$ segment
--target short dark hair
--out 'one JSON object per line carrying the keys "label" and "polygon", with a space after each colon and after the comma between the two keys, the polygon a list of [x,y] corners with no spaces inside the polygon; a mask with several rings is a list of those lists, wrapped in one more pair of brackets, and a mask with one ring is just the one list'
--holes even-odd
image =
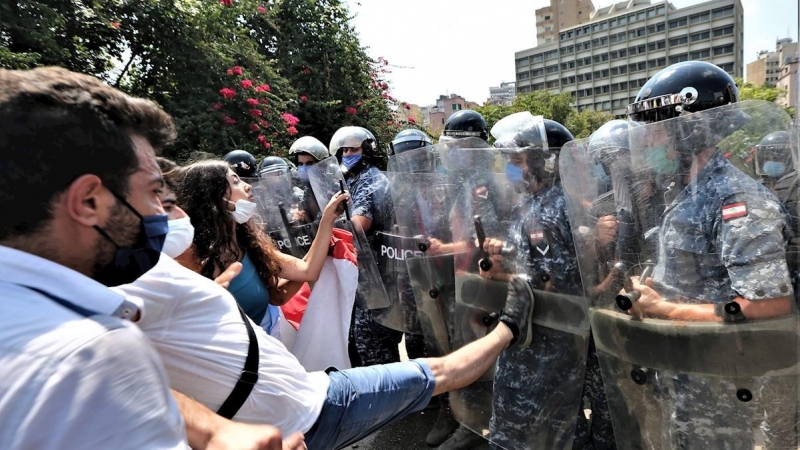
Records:
{"label": "short dark hair", "polygon": [[126,196],[129,176],[138,169],[138,161],[130,134],[142,134],[156,150],[162,148],[174,140],[176,133],[172,119],[154,102],[129,96],[118,90],[106,85],[97,78],[54,67],[47,67],[24,71],[0,70],[0,240],[34,232],[51,219],[51,202],[76,179],[85,174],[96,174],[107,187]]}

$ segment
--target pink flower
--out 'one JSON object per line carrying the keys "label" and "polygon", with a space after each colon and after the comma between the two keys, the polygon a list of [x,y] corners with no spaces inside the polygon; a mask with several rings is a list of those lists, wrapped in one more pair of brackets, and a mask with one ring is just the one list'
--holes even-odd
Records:
{"label": "pink flower", "polygon": [[302,95],[301,97],[300,95],[300,100],[302,103],[306,103],[308,101],[308,97],[304,95]]}
{"label": "pink flower", "polygon": [[271,147],[271,145],[267,140],[265,136],[261,135],[259,135],[257,139],[260,144],[265,148],[267,148],[267,149]]}
{"label": "pink flower", "polygon": [[356,108],[352,107],[347,107],[346,109],[346,113],[352,115],[358,114]]}
{"label": "pink flower", "polygon": [[751,157],[749,157],[745,159],[745,162],[748,163],[752,162],[753,158]]}
{"label": "pink flower", "polygon": [[756,148],[754,147],[755,148],[751,148],[749,152],[752,154],[755,154],[756,152]]}
{"label": "pink flower", "polygon": [[233,119],[227,116],[222,120],[228,125],[232,125],[236,124],[236,121]]}
{"label": "pink flower", "polygon": [[311,70],[307,68],[303,68],[301,72],[304,74],[308,75],[311,74]]}
{"label": "pink flower", "polygon": [[232,75],[230,76],[234,75],[233,69],[227,69],[227,71],[226,71],[228,75]]}
{"label": "pink flower", "polygon": [[406,103],[405,105],[404,103],[404,107],[406,110],[410,110],[411,109],[410,105]]}
{"label": "pink flower", "polygon": [[243,89],[248,89],[253,86],[253,85],[252,81],[245,79],[240,82],[240,84]]}
{"label": "pink flower", "polygon": [[232,71],[232,73],[239,76],[243,75],[243,70],[241,66],[235,66],[231,69]]}
{"label": "pink flower", "polygon": [[110,22],[110,26],[115,29],[119,29],[121,24],[120,23],[119,21],[113,21],[115,22]]}
{"label": "pink flower", "polygon": [[269,127],[269,123],[265,120],[261,119],[259,119],[259,123],[263,128],[267,128]]}
{"label": "pink flower", "polygon": [[295,116],[289,113],[282,113],[281,115],[282,119],[286,122],[287,126],[292,127],[298,124],[299,123],[299,119]]}
{"label": "pink flower", "polygon": [[215,103],[212,107],[213,110],[218,110],[222,108],[224,106],[220,103]]}
{"label": "pink flower", "polygon": [[222,96],[226,99],[231,99],[235,97],[236,95],[236,91],[230,88],[224,87],[226,88],[223,88],[219,91]]}
{"label": "pink flower", "polygon": [[415,118],[411,117],[410,117],[406,120],[411,124],[416,124],[416,122]]}
{"label": "pink flower", "polygon": [[356,107],[361,107],[363,103],[361,102],[357,102],[356,105]]}
{"label": "pink flower", "polygon": [[265,13],[266,13],[266,8],[265,8],[262,6],[258,6],[257,9],[258,12],[262,14]]}
{"label": "pink flower", "polygon": [[291,126],[287,128],[287,133],[290,135],[294,135],[298,134],[298,130],[293,126]]}
{"label": "pink flower", "polygon": [[259,117],[263,114],[261,110],[257,109],[250,109],[249,112],[253,117]]}
{"label": "pink flower", "polygon": [[254,106],[260,105],[259,104],[259,100],[257,99],[252,98],[248,98],[247,101],[248,104]]}
{"label": "pink flower", "polygon": [[723,157],[727,159],[731,157],[731,153],[729,152],[727,152],[723,154]]}
{"label": "pink flower", "polygon": [[387,90],[388,88],[388,84],[384,82],[380,83],[380,86],[382,90]]}
{"label": "pink flower", "polygon": [[271,90],[270,86],[266,84],[263,84],[258,86],[254,89],[258,92],[270,92]]}
{"label": "pink flower", "polygon": [[264,104],[269,104],[269,99],[265,98],[263,99],[261,99],[261,103]]}
{"label": "pink flower", "polygon": [[223,6],[229,6],[227,7],[233,6],[233,0],[219,0],[220,4]]}
{"label": "pink flower", "polygon": [[259,127],[257,124],[251,124],[250,126],[250,130],[253,132],[258,132],[260,128]]}

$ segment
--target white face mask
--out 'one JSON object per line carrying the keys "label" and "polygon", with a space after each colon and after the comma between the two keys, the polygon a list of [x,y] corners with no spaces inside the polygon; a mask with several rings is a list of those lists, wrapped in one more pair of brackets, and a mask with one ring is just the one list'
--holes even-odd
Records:
{"label": "white face mask", "polygon": [[163,247],[162,252],[172,258],[176,258],[185,252],[192,244],[194,236],[194,229],[188,216],[180,219],[176,219],[168,221],[169,229]]}
{"label": "white face mask", "polygon": [[240,224],[244,224],[250,220],[256,211],[257,205],[255,202],[251,202],[247,200],[241,199],[235,202],[235,210],[231,212],[236,222]]}

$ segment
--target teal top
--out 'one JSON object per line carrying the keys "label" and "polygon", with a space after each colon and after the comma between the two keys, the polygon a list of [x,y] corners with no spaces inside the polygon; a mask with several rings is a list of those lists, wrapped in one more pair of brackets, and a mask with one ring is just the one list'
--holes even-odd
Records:
{"label": "teal top", "polygon": [[[267,288],[259,277],[254,264],[247,253],[241,262],[243,267],[239,275],[232,280],[229,286],[229,290],[237,302],[248,316],[257,324],[261,325],[270,333],[272,325],[277,319],[277,307],[270,308],[269,299],[269,293]],[[271,320],[264,320],[267,318]]]}

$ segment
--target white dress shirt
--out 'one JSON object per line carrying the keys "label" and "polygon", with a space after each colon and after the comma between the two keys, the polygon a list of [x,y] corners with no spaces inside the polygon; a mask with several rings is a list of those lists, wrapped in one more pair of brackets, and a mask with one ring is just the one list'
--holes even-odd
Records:
{"label": "white dress shirt", "polygon": [[[233,389],[243,369],[249,346],[248,334],[233,296],[217,283],[182,266],[163,253],[156,267],[133,283],[115,288],[139,305],[141,316],[137,324],[154,344],[165,366],[172,388],[195,399],[213,411],[217,411]],[[326,398],[330,380],[325,372],[308,372],[280,341],[270,336],[260,327],[251,321],[259,343],[259,379],[245,403],[234,417],[236,421],[274,425],[286,434],[298,431],[307,432],[317,420]]]}
{"label": "white dress shirt", "polygon": [[[149,342],[136,327],[120,319],[108,315],[118,310],[124,299],[97,282],[77,272],[48,260],[0,245],[0,449],[186,449],[187,445],[183,420],[172,396],[160,360]],[[88,318],[61,305],[51,297],[99,314]]]}

